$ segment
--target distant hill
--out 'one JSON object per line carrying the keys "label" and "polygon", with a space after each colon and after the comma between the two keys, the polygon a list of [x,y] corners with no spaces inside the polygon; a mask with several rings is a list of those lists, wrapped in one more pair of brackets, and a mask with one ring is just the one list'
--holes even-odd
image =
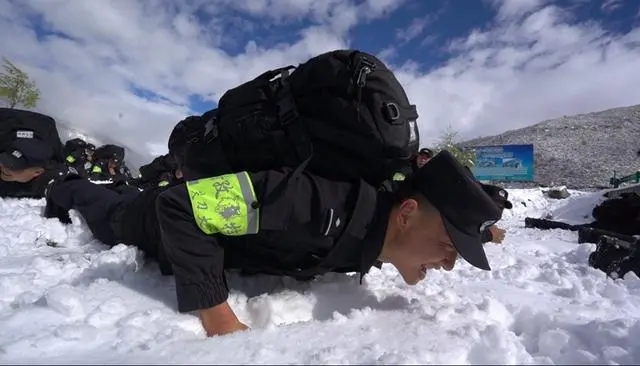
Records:
{"label": "distant hill", "polygon": [[613,174],[614,169],[618,172],[618,176],[630,174],[640,169],[640,158],[635,154],[640,148],[640,105],[635,105],[602,111],[563,117],[544,121],[524,128],[508,131],[499,135],[474,139],[462,142],[461,145],[469,147],[484,145],[519,144],[533,144],[535,152],[535,180],[537,184],[548,186],[553,185],[565,185],[571,188],[587,188],[608,186],[609,179]]}

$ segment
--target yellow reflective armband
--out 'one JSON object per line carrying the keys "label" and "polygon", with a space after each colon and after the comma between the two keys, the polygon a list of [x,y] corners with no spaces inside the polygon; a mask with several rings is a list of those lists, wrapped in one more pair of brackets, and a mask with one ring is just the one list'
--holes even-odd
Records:
{"label": "yellow reflective armband", "polygon": [[209,235],[220,233],[229,236],[238,236],[257,233],[259,229],[259,210],[253,185],[247,172],[238,172],[240,173],[229,174],[186,182],[186,185],[197,226],[205,233]]}

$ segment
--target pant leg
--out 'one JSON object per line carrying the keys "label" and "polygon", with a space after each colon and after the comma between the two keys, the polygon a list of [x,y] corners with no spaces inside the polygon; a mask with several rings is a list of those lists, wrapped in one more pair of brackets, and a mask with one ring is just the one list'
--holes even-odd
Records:
{"label": "pant leg", "polygon": [[116,244],[114,234],[110,224],[111,215],[116,208],[123,202],[133,196],[129,195],[121,195],[109,189],[93,183],[85,179],[76,179],[56,183],[51,189],[48,198],[57,205],[66,210],[75,209],[81,214],[95,237],[105,244],[112,246]]}

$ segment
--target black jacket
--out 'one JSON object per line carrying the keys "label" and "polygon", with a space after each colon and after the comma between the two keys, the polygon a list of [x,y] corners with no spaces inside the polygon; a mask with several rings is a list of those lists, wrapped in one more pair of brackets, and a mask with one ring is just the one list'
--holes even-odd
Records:
{"label": "black jacket", "polygon": [[120,194],[128,195],[132,198],[126,200],[120,205],[117,208],[110,217],[110,223],[116,242],[137,246],[145,253],[145,255],[158,261],[160,269],[163,274],[171,274],[171,269],[163,250],[160,228],[156,211],[156,201],[159,195],[172,186],[158,186],[142,191],[137,190],[129,192],[124,191]]}
{"label": "black jacket", "polygon": [[[379,263],[377,259],[381,251],[392,201],[386,194],[378,193],[370,186],[362,182],[358,184],[331,181],[305,173],[290,179],[291,170],[283,169],[249,174],[260,206],[260,228],[257,234],[240,236],[206,235],[197,226],[186,185],[178,185],[158,195],[157,210],[164,248],[176,279],[176,288],[179,311],[184,312],[213,307],[225,301],[229,294],[224,269],[239,269],[245,272],[290,276],[303,279],[328,272],[358,272],[363,276],[373,266]],[[281,192],[278,187],[285,187]]]}
{"label": "black jacket", "polygon": [[88,177],[89,171],[92,166],[91,162],[88,161],[85,153],[83,149],[78,149],[74,150],[69,150],[65,152],[65,165],[72,167],[77,171],[79,176],[84,177]]}

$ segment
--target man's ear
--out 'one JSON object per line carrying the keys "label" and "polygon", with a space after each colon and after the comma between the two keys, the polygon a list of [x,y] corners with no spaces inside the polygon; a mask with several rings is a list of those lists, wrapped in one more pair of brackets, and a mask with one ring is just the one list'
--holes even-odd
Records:
{"label": "man's ear", "polygon": [[33,172],[36,177],[42,175],[44,173],[45,169],[42,167],[36,167],[38,168],[34,168]]}
{"label": "man's ear", "polygon": [[419,210],[419,203],[414,199],[410,198],[403,201],[398,208],[396,219],[397,225],[400,230],[404,231],[408,227],[411,220]]}

